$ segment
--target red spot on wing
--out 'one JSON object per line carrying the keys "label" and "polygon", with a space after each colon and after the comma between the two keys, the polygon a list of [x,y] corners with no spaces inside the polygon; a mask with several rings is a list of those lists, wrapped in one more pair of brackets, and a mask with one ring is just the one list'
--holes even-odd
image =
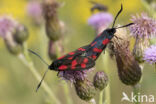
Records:
{"label": "red spot on wing", "polygon": [[75,60],[73,60],[72,63],[71,67],[72,65],[72,67],[77,65],[77,61]]}
{"label": "red spot on wing", "polygon": [[67,66],[66,65],[62,65],[57,69],[62,70],[68,69],[67,68]]}
{"label": "red spot on wing", "polygon": [[72,57],[67,58],[70,60],[71,60],[74,58]]}
{"label": "red spot on wing", "polygon": [[90,56],[94,59],[96,59],[97,56],[95,55]]}
{"label": "red spot on wing", "polygon": [[84,58],[83,62],[86,63],[88,62],[88,58]]}
{"label": "red spot on wing", "polygon": [[77,50],[84,51],[87,49],[80,48]]}
{"label": "red spot on wing", "polygon": [[77,67],[74,66],[72,66],[71,69],[73,70]]}
{"label": "red spot on wing", "polygon": [[96,52],[102,52],[102,49],[94,48],[93,51]]}
{"label": "red spot on wing", "polygon": [[86,64],[82,63],[81,66],[81,68],[86,68]]}
{"label": "red spot on wing", "polygon": [[93,46],[98,42],[95,42],[90,45]]}
{"label": "red spot on wing", "polygon": [[102,44],[105,45],[111,40],[108,39],[104,39],[106,40],[103,40]]}
{"label": "red spot on wing", "polygon": [[74,55],[76,53],[74,52],[70,52],[69,55]]}

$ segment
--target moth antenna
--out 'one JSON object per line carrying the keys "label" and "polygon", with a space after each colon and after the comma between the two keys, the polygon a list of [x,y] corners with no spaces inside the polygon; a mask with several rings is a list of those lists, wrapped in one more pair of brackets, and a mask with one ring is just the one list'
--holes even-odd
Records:
{"label": "moth antenna", "polygon": [[46,75],[49,69],[47,69],[44,74],[41,80],[36,89],[36,93],[38,91]]}
{"label": "moth antenna", "polygon": [[40,55],[33,51],[29,49],[28,50],[29,52],[37,56],[42,62],[48,66],[49,66],[49,65]]}
{"label": "moth antenna", "polygon": [[127,27],[133,25],[135,23],[129,23],[129,24],[119,27],[115,28],[115,29]]}
{"label": "moth antenna", "polygon": [[121,3],[121,8],[117,14],[113,22],[112,29],[114,27],[116,20],[120,13],[122,12],[123,8],[122,4]]}

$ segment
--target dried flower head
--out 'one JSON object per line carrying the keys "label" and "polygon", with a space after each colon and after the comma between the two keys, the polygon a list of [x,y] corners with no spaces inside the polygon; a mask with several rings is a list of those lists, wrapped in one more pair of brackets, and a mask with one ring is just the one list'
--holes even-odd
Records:
{"label": "dried flower head", "polygon": [[11,32],[15,31],[15,26],[16,28],[17,22],[15,20],[10,17],[6,16],[2,16],[1,18],[0,16],[0,36],[3,38],[5,38],[8,32],[13,33]]}
{"label": "dried flower head", "polygon": [[104,12],[100,12],[100,13],[93,14],[88,20],[88,24],[90,25],[98,31],[104,31],[102,30],[106,28],[112,23],[113,19],[113,16],[109,13]]}
{"label": "dried flower head", "polygon": [[60,39],[61,35],[62,37],[61,30],[61,26],[59,21],[57,12],[59,5],[59,3],[55,1],[51,0],[45,0],[43,3],[43,10],[45,22],[46,28],[46,33],[50,40],[56,41],[56,40]]}
{"label": "dried flower head", "polygon": [[144,55],[144,60],[149,63],[151,64],[156,63],[156,45],[153,45],[151,46],[145,50]]}
{"label": "dried flower head", "polygon": [[117,30],[116,34],[115,35],[119,38],[115,38],[112,40],[114,44],[114,47],[112,51],[114,51],[116,59],[118,70],[119,77],[122,82],[127,85],[134,85],[139,82],[140,79],[142,74],[141,72],[141,68],[140,68],[138,63],[137,62],[129,49],[129,41],[127,37],[124,35],[128,35],[126,34],[119,33],[121,32]]}
{"label": "dried flower head", "polygon": [[74,82],[76,92],[77,94],[82,100],[89,101],[92,99],[93,99],[93,98],[95,95],[95,91],[96,91],[93,85],[93,83],[86,79],[85,80],[81,81],[83,80],[77,80],[75,84]]}
{"label": "dried flower head", "polygon": [[140,17],[138,14],[136,16],[132,16],[132,19],[131,19],[135,24],[130,26],[130,32],[131,30],[132,36],[134,36],[136,38],[149,38],[155,36],[156,36],[156,20],[152,18],[149,17],[146,13],[142,13]]}
{"label": "dried flower head", "polygon": [[30,16],[38,25],[40,23],[42,19],[41,19],[43,15],[42,7],[40,3],[36,1],[32,1],[28,3],[27,6],[27,12],[28,16]]}
{"label": "dried flower head", "polygon": [[94,77],[94,83],[93,81],[95,88],[96,88],[100,90],[102,90],[107,86],[108,82],[108,78],[106,74],[102,71],[101,72],[97,72]]}

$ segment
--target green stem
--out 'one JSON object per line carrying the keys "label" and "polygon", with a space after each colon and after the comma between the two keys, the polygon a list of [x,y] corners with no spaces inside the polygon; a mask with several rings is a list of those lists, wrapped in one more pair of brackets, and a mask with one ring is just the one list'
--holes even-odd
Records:
{"label": "green stem", "polygon": [[[40,75],[36,70],[33,64],[33,63],[30,58],[28,54],[27,46],[28,45],[24,44],[24,55],[22,54],[18,55],[18,57],[23,63],[24,64],[27,66],[37,80],[38,81],[40,81],[42,77]],[[61,104],[60,101],[59,101],[51,90],[49,86],[48,86],[46,82],[43,82],[42,85],[42,87],[44,90],[49,96],[56,104]]]}
{"label": "green stem", "polygon": [[[104,88],[105,92],[104,90],[105,98],[105,103],[107,104],[111,104],[111,94],[110,85],[109,83],[105,89]],[[105,72],[108,74],[110,73],[109,70],[110,72],[108,64],[108,58],[109,56],[107,52],[105,52],[105,56],[103,53],[102,57],[105,64],[104,67]]]}
{"label": "green stem", "polygon": [[99,104],[103,104],[103,92],[104,94],[103,90],[102,90],[99,95]]}
{"label": "green stem", "polygon": [[68,84],[66,82],[63,87],[64,89],[64,91],[66,95],[67,104],[73,104],[71,98],[70,97]]}
{"label": "green stem", "polygon": [[133,103],[136,104],[141,104],[140,100],[139,102],[138,100],[138,95],[140,91],[140,84],[139,83],[137,84],[134,86],[133,85],[133,90],[134,96],[137,96],[136,98],[136,102]]}

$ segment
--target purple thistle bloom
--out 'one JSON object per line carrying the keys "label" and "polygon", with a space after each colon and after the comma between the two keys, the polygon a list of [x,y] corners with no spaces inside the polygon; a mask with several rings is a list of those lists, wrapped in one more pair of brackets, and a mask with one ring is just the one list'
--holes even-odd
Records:
{"label": "purple thistle bloom", "polygon": [[4,17],[0,17],[0,36],[3,38],[5,38],[8,32],[13,32],[15,28],[17,25],[16,21],[11,18],[12,17],[2,16]]}
{"label": "purple thistle bloom", "polygon": [[156,63],[156,45],[153,45],[151,46],[145,50],[144,55],[144,60],[151,64]]}
{"label": "purple thistle bloom", "polygon": [[97,30],[98,30],[102,27],[107,28],[110,24],[110,22],[111,24],[113,20],[113,16],[109,13],[103,12],[99,12],[101,13],[97,13],[91,16],[88,20],[88,24],[90,25]]}
{"label": "purple thistle bloom", "polygon": [[156,20],[152,18],[148,17],[149,16],[145,13],[142,13],[139,17],[138,13],[136,16],[132,16],[132,19],[131,19],[135,24],[130,26],[130,30],[132,34],[132,36],[139,38],[149,38],[153,36],[156,36]]}
{"label": "purple thistle bloom", "polygon": [[40,3],[35,1],[32,1],[28,3],[27,7],[27,11],[28,15],[38,23],[41,19],[43,14],[42,13],[42,7]]}
{"label": "purple thistle bloom", "polygon": [[73,83],[76,83],[76,80],[85,80],[85,79],[87,76],[87,72],[91,71],[93,69],[91,68],[92,69],[81,71],[60,71],[58,75],[59,77],[65,80],[67,80]]}

